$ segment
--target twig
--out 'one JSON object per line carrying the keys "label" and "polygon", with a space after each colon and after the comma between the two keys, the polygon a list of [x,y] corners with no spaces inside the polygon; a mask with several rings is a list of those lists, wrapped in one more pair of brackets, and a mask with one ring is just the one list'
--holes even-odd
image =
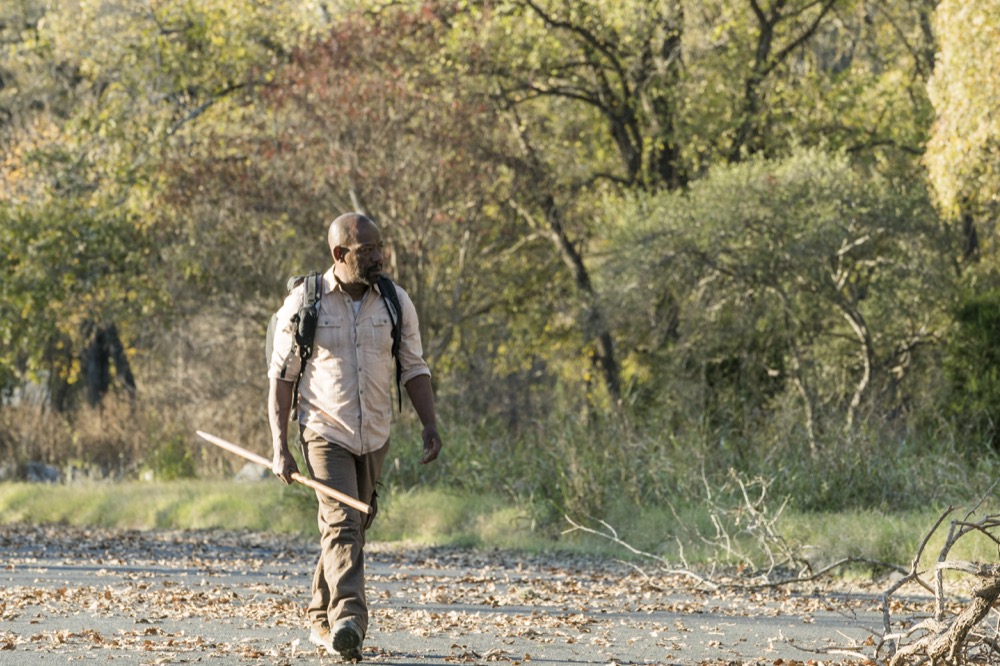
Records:
{"label": "twig", "polygon": [[790,584],[809,582],[815,581],[830,572],[840,567],[851,564],[861,563],[888,569],[906,574],[906,570],[902,566],[862,557],[849,556],[828,565],[810,575],[755,585],[754,587],[765,588],[772,588]]}
{"label": "twig", "polygon": [[[930,539],[948,515],[957,508],[950,505],[939,517],[932,528],[926,533],[919,545],[908,572],[904,576],[885,591],[882,596],[883,627],[886,635],[891,634],[891,616],[889,608],[889,602],[892,595],[906,584],[913,580],[932,593],[936,592],[921,580],[918,572],[919,562]],[[890,653],[894,652],[895,644],[891,641],[888,646]]]}
{"label": "twig", "polygon": [[712,590],[719,590],[718,585],[689,570],[674,567],[669,561],[660,556],[640,550],[620,538],[612,526],[602,520],[598,520],[608,532],[603,532],[581,525],[568,516],[564,516],[573,529],[564,530],[563,534],[579,531],[603,537],[623,547],[634,554],[654,560],[666,566],[668,574],[682,575],[693,579]]}

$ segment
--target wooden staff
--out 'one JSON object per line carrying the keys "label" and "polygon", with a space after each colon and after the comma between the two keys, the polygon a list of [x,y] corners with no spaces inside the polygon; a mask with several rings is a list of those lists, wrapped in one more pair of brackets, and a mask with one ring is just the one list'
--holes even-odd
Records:
{"label": "wooden staff", "polygon": [[[371,514],[370,506],[350,496],[330,488],[297,472],[291,474],[293,480],[331,498],[341,502],[366,514]],[[197,436],[219,447],[236,454],[268,469],[272,467],[271,462],[263,457],[216,436],[200,431],[196,431]]]}

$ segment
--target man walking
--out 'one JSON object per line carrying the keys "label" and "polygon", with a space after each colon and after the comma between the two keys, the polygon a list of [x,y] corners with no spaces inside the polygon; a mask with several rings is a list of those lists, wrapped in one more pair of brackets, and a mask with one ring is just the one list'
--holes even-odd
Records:
{"label": "man walking", "polygon": [[[304,284],[291,291],[278,313],[269,370],[268,414],[273,444],[272,472],[288,484],[298,467],[288,447],[287,426],[293,402],[296,378],[302,370],[298,388],[298,419],[304,459],[313,479],[372,506],[369,516],[317,493],[321,553],[312,584],[312,594],[308,609],[311,642],[350,661],[360,661],[369,618],[365,593],[363,552],[365,534],[377,511],[376,487],[388,449],[392,409],[391,388],[396,375],[392,353],[393,340],[391,306],[380,290],[383,255],[382,233],[372,220],[361,213],[347,213],[336,218],[329,227],[328,240],[333,263],[322,277],[317,323],[312,352],[303,369],[296,349],[294,320],[305,299]],[[401,312],[402,331],[397,355],[401,370],[400,379],[422,423],[423,454],[420,463],[425,464],[437,459],[442,443],[438,433],[429,369],[424,361],[415,308],[405,291],[394,285]]]}

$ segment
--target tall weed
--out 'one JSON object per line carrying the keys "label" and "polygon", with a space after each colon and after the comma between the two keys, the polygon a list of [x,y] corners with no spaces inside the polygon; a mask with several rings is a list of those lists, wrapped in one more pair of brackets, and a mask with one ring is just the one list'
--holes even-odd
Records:
{"label": "tall weed", "polygon": [[987,448],[974,455],[952,438],[923,439],[911,433],[901,433],[888,426],[860,428],[850,435],[839,432],[819,438],[815,455],[804,439],[778,437],[794,433],[760,430],[756,439],[701,428],[675,432],[653,420],[633,424],[623,417],[583,419],[552,413],[515,437],[502,426],[485,422],[456,424],[445,428],[445,445],[440,465],[418,466],[419,424],[405,420],[398,428],[386,482],[401,489],[435,483],[462,491],[501,494],[534,507],[542,524],[561,520],[564,514],[600,516],[622,511],[621,506],[665,507],[679,499],[701,496],[706,485],[724,492],[731,472],[768,480],[772,496],[787,497],[791,507],[804,512],[861,510],[908,511],[965,501],[986,490],[1000,471],[997,457]]}

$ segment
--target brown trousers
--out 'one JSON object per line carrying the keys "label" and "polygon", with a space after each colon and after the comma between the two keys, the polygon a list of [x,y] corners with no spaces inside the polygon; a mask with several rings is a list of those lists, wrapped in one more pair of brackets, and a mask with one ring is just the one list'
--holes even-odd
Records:
{"label": "brown trousers", "polygon": [[388,442],[378,450],[362,456],[355,455],[339,445],[329,442],[310,429],[301,428],[301,439],[304,457],[312,478],[338,491],[369,504],[373,511],[367,515],[318,493],[318,525],[321,537],[321,553],[312,583],[312,596],[307,610],[311,624],[315,626],[327,623],[332,627],[340,620],[352,619],[364,636],[367,632],[369,617],[365,592],[364,557],[365,534],[377,511],[375,490],[389,446]]}

